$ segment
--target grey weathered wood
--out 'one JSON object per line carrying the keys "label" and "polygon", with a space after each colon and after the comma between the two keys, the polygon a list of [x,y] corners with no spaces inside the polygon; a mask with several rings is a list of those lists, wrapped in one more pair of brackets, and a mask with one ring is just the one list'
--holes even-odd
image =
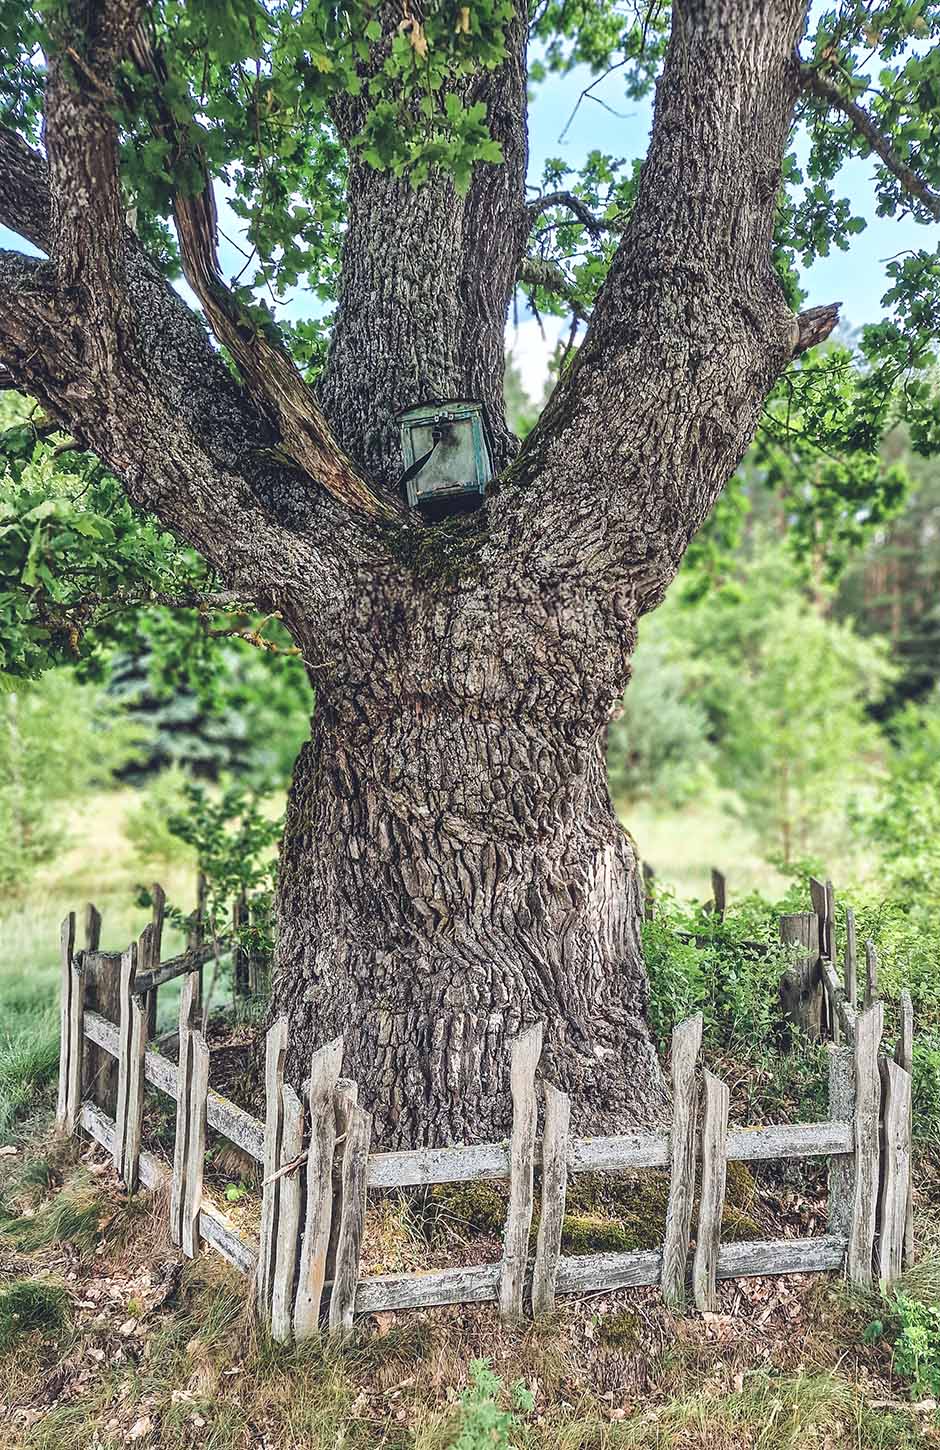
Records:
{"label": "grey weathered wood", "polygon": [[283,1101],[282,1094],[288,1030],[287,1018],[282,1016],[273,1023],[266,1036],[265,1095],[266,1099],[262,1202],[256,1296],[258,1313],[263,1322],[269,1322],[277,1237],[281,1180],[273,1176],[280,1165],[283,1124]]}
{"label": "grey weathered wood", "polygon": [[170,1204],[170,1239],[175,1246],[182,1246],[184,1211],[187,1200],[187,1176],[189,1160],[189,1136],[192,1119],[192,1083],[193,1071],[192,1040],[196,1022],[194,981],[190,978],[184,982],[180,998],[178,1039],[179,1057],[176,1078],[176,1096],[177,1106]]}
{"label": "grey weathered wood", "polygon": [[342,1185],[342,1203],[339,1235],[336,1253],[336,1266],[329,1306],[329,1326],[331,1333],[345,1336],[351,1331],[359,1276],[361,1244],[366,1212],[367,1184],[366,1170],[372,1131],[372,1116],[356,1103],[350,1107],[343,1154]]}
{"label": "grey weathered wood", "polygon": [[[294,1291],[300,1229],[301,1200],[300,1168],[281,1176],[277,1239],[272,1290],[271,1323],[272,1336],[277,1342],[286,1343],[291,1340]],[[301,1100],[289,1083],[282,1086],[282,1117],[281,1167],[295,1162],[301,1153],[303,1144],[304,1108]]]}
{"label": "grey weathered wood", "polygon": [[541,1209],[533,1274],[532,1305],[534,1314],[550,1312],[555,1304],[555,1281],[560,1254],[567,1188],[568,1141],[570,1117],[570,1098],[551,1084],[545,1082],[544,1091],[545,1105],[541,1160]]}
{"label": "grey weathered wood", "polygon": [[678,1025],[673,1031],[671,1069],[673,1096],[673,1115],[670,1137],[671,1174],[662,1262],[662,1291],[665,1302],[673,1309],[681,1310],[685,1303],[685,1287],[694,1191],[695,1140],[697,1100],[696,1065],[701,1046],[703,1025],[702,1014],[697,1014]]}
{"label": "grey weathered wood", "polygon": [[[799,959],[783,973],[780,983],[780,995],[782,1014],[785,1022],[794,1026],[817,1041],[822,1034],[822,1008],[823,986],[819,968],[820,956],[820,920],[816,912],[783,914],[780,919],[779,928],[780,941],[786,945],[797,945],[803,949]],[[823,907],[825,903],[825,889],[823,888]]]}
{"label": "grey weathered wood", "polygon": [[182,1216],[182,1249],[187,1256],[194,1257],[198,1251],[199,1233],[199,1222],[203,1193],[203,1178],[206,1147],[206,1117],[210,1057],[208,1045],[201,1032],[193,1031],[191,1039],[191,1069],[189,1098],[188,1103],[190,1118],[186,1144],[187,1162],[185,1177],[185,1193]]}
{"label": "grey weathered wood", "polygon": [[133,980],[140,951],[139,942],[136,951],[128,954],[129,960],[127,964],[122,963],[122,999],[128,1006],[127,1036],[121,1039],[127,1046],[126,1058],[119,1059],[119,1082],[122,1064],[126,1061],[126,1090],[122,1156],[120,1175],[128,1191],[133,1192],[137,1189],[142,1138],[145,1082],[144,1065],[147,1043],[147,1019],[142,1000],[132,994]]}
{"label": "grey weathered wood", "polygon": [[884,1293],[898,1280],[904,1266],[904,1250],[911,1179],[911,1074],[893,1060],[887,1060],[884,1067],[883,1141],[881,1190],[879,1204],[878,1266],[879,1286]]}
{"label": "grey weathered wood", "polygon": [[333,1166],[336,1144],[336,1120],[334,1097],[343,1058],[343,1038],[339,1038],[312,1054],[308,1088],[310,1136],[306,1168],[306,1195],[303,1233],[293,1317],[294,1336],[299,1341],[316,1333],[326,1277],[326,1265],[330,1236],[333,1194]]}
{"label": "grey weathered wood", "polygon": [[818,935],[819,951],[821,955],[828,955],[828,896],[826,883],[815,878],[810,878],[809,887],[813,911],[818,920]]}
{"label": "grey weathered wood", "polygon": [[710,872],[712,889],[713,909],[719,919],[723,919],[726,910],[727,892],[727,885],[725,875],[713,867]]}
{"label": "grey weathered wood", "polygon": [[834,887],[833,882],[828,879],[825,884],[826,890],[826,927],[825,956],[834,965],[837,959],[836,910]]}
{"label": "grey weathered wood", "polygon": [[[151,919],[151,930],[147,945],[147,964],[139,963],[139,969],[154,973],[159,972],[162,949],[162,939],[165,919],[166,903],[166,895],[160,883],[153,883],[151,887],[152,910]],[[147,1035],[149,1040],[156,1036],[157,1024],[158,992],[155,986],[147,995]]]}
{"label": "grey weathered wood", "polygon": [[353,1080],[340,1077],[334,1090],[335,1140],[333,1171],[333,1193],[329,1239],[326,1262],[326,1279],[331,1282],[335,1276],[342,1215],[342,1167],[346,1136],[352,1111],[358,1100],[358,1084]]}
{"label": "grey weathered wood", "polygon": [[[230,938],[224,936],[216,941],[189,948],[185,952],[162,963],[158,970],[138,974],[135,990],[139,995],[147,995],[154,989],[180,976],[196,972],[214,957],[217,951],[227,950],[230,944]],[[115,954],[99,953],[95,955],[107,957]]]}
{"label": "grey weathered wood", "polygon": [[856,925],[853,908],[847,907],[845,925],[846,938],[844,960],[844,982],[847,1001],[853,1008],[858,1006]]}
{"label": "grey weathered wood", "polygon": [[[913,1006],[910,992],[905,989],[900,993],[899,1012],[899,1035],[895,1055],[896,1062],[908,1073],[912,1073],[913,1063]],[[913,1223],[913,1189],[909,1189],[905,1221],[904,1253],[903,1258],[905,1266],[913,1261],[914,1246]]]}
{"label": "grey weathered wood", "polygon": [[704,1099],[702,1141],[702,1178],[695,1254],[693,1264],[693,1290],[696,1307],[702,1312],[718,1312],[716,1278],[726,1181],[728,1120],[730,1095],[727,1085],[706,1069],[704,1076]]}
{"label": "grey weathered wood", "polygon": [[[120,1015],[120,954],[100,954],[101,915],[91,902],[85,908],[85,945],[81,957],[85,1010],[99,1012],[110,1022],[117,1023]],[[84,1052],[84,1095],[91,1098],[107,1113],[113,1116],[116,1110],[118,1069],[116,1060],[91,1043]]]}
{"label": "grey weathered wood", "polygon": [[504,1323],[517,1323],[522,1320],[524,1279],[533,1211],[533,1180],[537,1123],[537,1107],[535,1076],[542,1049],[544,1025],[536,1022],[514,1040],[511,1047],[510,1080],[512,1103],[512,1125],[510,1141],[510,1182],[508,1207],[504,1231],[499,1300],[501,1317]]}
{"label": "grey weathered wood", "polygon": [[843,1034],[851,1041],[854,1028],[854,1013],[847,1001],[845,990],[831,962],[823,958],[819,963],[829,1009],[829,1020],[832,1040],[836,1046],[841,1045]]}
{"label": "grey weathered wood", "polygon": [[72,1131],[67,1125],[68,1113],[70,1064],[72,1043],[71,1032],[72,997],[74,988],[74,972],[73,968],[75,923],[75,913],[69,913],[60,926],[60,1046],[56,1123],[64,1131]]}
{"label": "grey weathered wood", "polygon": [[[226,1137],[261,1164],[264,1159],[264,1125],[259,1120],[210,1088],[207,1107],[208,1125]],[[178,1067],[172,1061],[153,1049],[147,1049],[144,1066],[146,1081],[174,1100],[178,1100]],[[96,1013],[85,1013],[85,1035],[115,1057],[118,1057],[119,1029]]]}
{"label": "grey weathered wood", "polygon": [[[209,1245],[214,1248],[239,1270],[249,1276],[255,1273],[257,1261],[257,1245],[255,1241],[242,1238],[224,1214],[213,1204],[204,1198],[200,1209],[199,1220],[200,1237]],[[115,1142],[115,1123],[96,1105],[87,1101],[82,1107],[81,1126],[113,1157]],[[140,1183],[144,1188],[160,1190],[166,1187],[170,1176],[167,1166],[146,1150],[141,1150],[139,1171]]]}
{"label": "grey weathered wood", "polygon": [[873,940],[867,939],[865,945],[866,969],[865,1004],[867,1008],[878,998],[878,964],[877,951]]}
{"label": "grey weathered wood", "polygon": [[115,1170],[119,1176],[123,1176],[126,1146],[132,1024],[131,1011],[131,990],[136,970],[137,943],[133,941],[121,957],[121,999],[117,1041],[118,1075],[117,1101],[115,1119],[114,1162]]}
{"label": "grey weathered wood", "polygon": [[75,921],[74,914],[70,913],[62,927],[60,946],[64,964],[67,958],[71,986],[68,1015],[69,1057],[66,1087],[66,1113],[64,1128],[69,1135],[74,1132],[78,1122],[82,1097],[84,1036],[83,1027],[84,1001],[84,980],[77,968],[73,957]]}
{"label": "grey weathered wood", "polygon": [[[828,1177],[828,1230],[831,1235],[848,1237],[852,1217],[853,1205],[855,1165],[852,1153],[835,1154],[830,1158]],[[847,1046],[829,1048],[829,1110],[831,1119],[850,1128],[854,1122],[855,1102],[855,1081],[854,1048]]]}
{"label": "grey weathered wood", "polygon": [[[374,1276],[359,1281],[355,1311],[360,1314],[443,1304],[491,1301],[498,1297],[499,1266],[491,1265],[400,1275]],[[829,1235],[825,1237],[732,1243],[720,1246],[717,1270],[717,1279],[836,1270],[842,1267],[846,1250],[846,1238]],[[556,1286],[558,1295],[654,1285],[660,1281],[662,1254],[657,1251],[639,1251],[631,1253],[610,1253],[560,1258]]]}
{"label": "grey weathered wood", "polygon": [[855,1095],[854,1138],[855,1164],[852,1219],[849,1236],[847,1267],[849,1281],[866,1288],[872,1283],[872,1254],[875,1231],[879,1178],[879,1125],[881,1092],[878,1053],[883,1030],[883,1004],[876,1002],[860,1014],[857,1021],[854,1053],[856,1090]]}
{"label": "grey weathered wood", "polygon": [[447,1304],[495,1301],[499,1297],[500,1265],[461,1267],[422,1273],[372,1276],[359,1280],[354,1311],[358,1315],[377,1312]]}

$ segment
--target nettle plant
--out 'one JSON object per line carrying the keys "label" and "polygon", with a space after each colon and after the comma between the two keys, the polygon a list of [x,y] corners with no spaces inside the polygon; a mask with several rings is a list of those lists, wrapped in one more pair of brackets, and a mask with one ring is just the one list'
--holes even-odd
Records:
{"label": "nettle plant", "polygon": [[[940,406],[928,378],[940,325],[940,260],[929,244],[894,259],[883,321],[835,344],[836,304],[802,309],[800,271],[829,248],[848,248],[861,223],[838,180],[846,162],[869,158],[877,209],[930,225],[940,219],[940,147],[932,124],[940,75],[940,9],[931,3],[842,3],[809,15],[806,0],[680,0],[634,13],[614,3],[390,0],[380,6],[159,0],[0,0],[0,221],[34,248],[0,252],[0,381],[37,401],[7,437],[0,561],[0,669],[32,677],[53,661],[91,659],[135,609],[174,611],[196,650],[239,635],[307,676],[317,692],[311,733],[294,770],[279,864],[275,1009],[290,1018],[292,1071],[299,1079],[312,1047],[339,1035],[384,1147],[504,1134],[509,1116],[507,1041],[537,1017],[546,1023],[545,1070],[572,1094],[577,1129],[591,1132],[658,1117],[666,1096],[647,1021],[638,860],[611,807],[602,760],[607,718],[627,683],[639,618],[660,603],[693,539],[702,589],[709,589],[741,516],[732,490],[711,531],[701,531],[757,434],[751,487],[786,485],[785,520],[795,541],[828,537],[843,552],[896,506],[904,482],[878,462],[883,433],[900,422],[922,452],[940,443]],[[526,188],[528,87],[579,63],[620,74],[630,96],[657,90],[649,150],[641,166],[597,151],[579,173],[552,161],[540,185]],[[398,413],[429,400],[474,400],[486,410],[493,479],[477,513],[432,523],[404,506]],[[519,290],[535,307],[572,318],[551,401],[521,447],[506,423],[503,391],[506,317]],[[201,317],[171,284],[182,275]]]}

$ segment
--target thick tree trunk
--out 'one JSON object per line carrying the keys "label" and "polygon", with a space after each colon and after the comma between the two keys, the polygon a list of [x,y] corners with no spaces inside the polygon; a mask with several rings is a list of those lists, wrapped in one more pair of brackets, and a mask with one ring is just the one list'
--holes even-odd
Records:
{"label": "thick tree trunk", "polygon": [[572,677],[565,643],[555,639],[555,665],[540,678],[524,673],[511,691],[498,643],[518,634],[518,619],[480,629],[475,641],[458,607],[437,606],[431,618],[384,630],[373,673],[354,690],[319,690],[312,739],[296,765],[281,864],[275,1008],[290,1017],[293,1075],[302,1079],[312,1049],[342,1033],[346,1043],[344,1071],[357,1080],[383,1147],[501,1138],[509,1131],[508,1043],[529,1022],[545,1021],[545,1073],[574,1096],[574,1122],[581,1131],[602,1132],[656,1120],[665,1102],[659,1065],[645,1025],[647,990],[639,937],[643,887],[632,843],[617,821],[608,794],[602,749],[608,705],[586,677]]}

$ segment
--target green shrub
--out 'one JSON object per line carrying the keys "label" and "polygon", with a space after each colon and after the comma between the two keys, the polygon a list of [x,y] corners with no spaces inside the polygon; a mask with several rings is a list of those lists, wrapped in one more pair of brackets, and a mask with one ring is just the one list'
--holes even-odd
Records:
{"label": "green shrub", "polygon": [[940,1397],[940,1303],[919,1300],[899,1290],[888,1300],[888,1316],[869,1324],[865,1338],[872,1340],[885,1336],[892,1341],[894,1367],[897,1374],[909,1383],[913,1398]]}
{"label": "green shrub", "polygon": [[517,1381],[507,1388],[486,1359],[475,1359],[470,1364],[470,1385],[460,1394],[460,1421],[458,1434],[452,1443],[451,1450],[511,1450],[510,1433],[521,1424],[519,1412],[530,1413],[534,1407],[534,1398],[522,1381]]}

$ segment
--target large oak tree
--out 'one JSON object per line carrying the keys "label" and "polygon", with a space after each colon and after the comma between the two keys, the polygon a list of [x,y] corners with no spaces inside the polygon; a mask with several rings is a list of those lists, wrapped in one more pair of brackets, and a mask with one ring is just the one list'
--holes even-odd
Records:
{"label": "large oak tree", "polygon": [[[550,1075],[573,1094],[577,1126],[596,1132],[656,1118],[665,1093],[647,1026],[637,854],[613,813],[604,771],[605,725],[628,680],[639,617],[658,604],[780,386],[806,427],[873,451],[886,422],[902,413],[928,443],[938,429],[936,404],[921,379],[940,312],[937,259],[924,251],[894,264],[893,317],[870,331],[847,385],[794,362],[833,331],[835,306],[799,312],[791,261],[846,242],[857,223],[829,185],[845,158],[871,155],[880,209],[938,220],[940,156],[928,119],[938,97],[931,3],[839,4],[806,40],[807,0],[680,0],[625,20],[613,4],[548,0],[527,14],[516,0],[355,0],[347,6],[250,0],[47,0],[40,9],[1,5],[0,220],[39,253],[0,252],[2,383],[38,398],[49,421],[114,472],[133,504],[198,552],[214,576],[203,609],[238,601],[281,615],[317,691],[311,736],[296,765],[280,862],[275,1009],[289,1014],[295,1073],[315,1046],[339,1034],[384,1147],[503,1134],[508,1122],[507,1042],[529,1021],[544,1019]],[[534,28],[542,67],[621,65],[635,94],[656,81],[654,124],[644,166],[595,209],[597,181],[526,196],[527,39]],[[489,412],[497,476],[479,513],[431,525],[404,507],[397,411],[429,398],[480,398]],[[520,281],[537,304],[569,306],[591,325],[523,449],[505,423],[502,393],[506,316]],[[336,304],[325,352],[315,325],[278,329],[257,290],[311,284]],[[215,190],[221,182],[256,262],[248,284],[222,279]],[[58,597],[71,649],[106,598],[66,588]],[[54,633],[34,549],[24,575],[44,640]],[[801,119],[811,133],[810,183],[802,193],[789,146]],[[178,261],[203,316],[170,284]],[[569,265],[572,236],[592,258],[588,268]]]}

